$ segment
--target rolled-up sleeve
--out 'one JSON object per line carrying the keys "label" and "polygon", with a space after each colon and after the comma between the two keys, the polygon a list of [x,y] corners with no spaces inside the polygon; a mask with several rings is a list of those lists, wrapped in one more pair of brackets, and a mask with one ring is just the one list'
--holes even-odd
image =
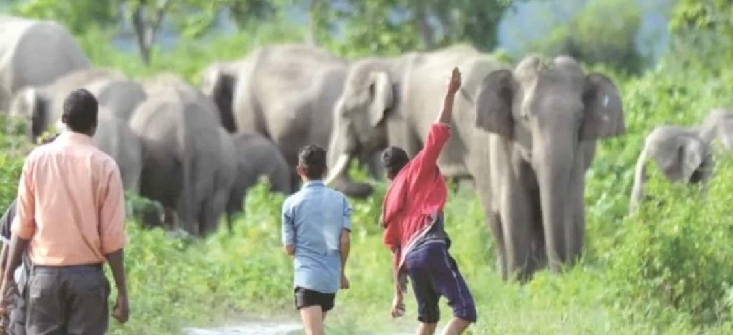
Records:
{"label": "rolled-up sleeve", "polygon": [[282,243],[284,247],[290,246],[295,244],[295,231],[293,219],[293,209],[289,201],[286,200],[283,204],[281,213],[282,235]]}
{"label": "rolled-up sleeve", "polygon": [[351,223],[352,209],[346,197],[343,197],[343,206],[342,229],[347,229],[345,230],[351,231]]}
{"label": "rolled-up sleeve", "polygon": [[11,231],[20,238],[26,240],[30,239],[34,235],[36,230],[35,211],[35,182],[33,176],[35,165],[35,155],[31,154],[24,163],[22,170],[18,187],[18,192],[16,200],[16,215],[13,221]]}
{"label": "rolled-up sleeve", "polygon": [[123,186],[119,170],[116,165],[107,164],[106,171],[106,182],[101,185],[104,189],[102,193],[104,195],[101,203],[100,214],[100,236],[102,251],[105,255],[110,254],[124,248],[127,242],[127,237],[125,231],[125,223],[126,217]]}

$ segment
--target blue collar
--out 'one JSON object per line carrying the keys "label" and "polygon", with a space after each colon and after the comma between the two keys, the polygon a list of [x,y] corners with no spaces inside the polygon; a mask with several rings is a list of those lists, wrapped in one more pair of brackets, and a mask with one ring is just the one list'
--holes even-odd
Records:
{"label": "blue collar", "polygon": [[323,181],[321,180],[311,180],[304,182],[302,188],[313,187],[324,187],[325,185]]}

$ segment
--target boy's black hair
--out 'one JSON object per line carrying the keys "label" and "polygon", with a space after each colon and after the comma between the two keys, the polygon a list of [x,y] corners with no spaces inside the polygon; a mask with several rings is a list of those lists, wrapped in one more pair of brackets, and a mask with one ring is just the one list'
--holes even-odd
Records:
{"label": "boy's black hair", "polygon": [[409,161],[410,160],[406,152],[401,147],[391,146],[385,149],[381,155],[381,163],[384,168],[386,172],[388,177],[394,178]]}
{"label": "boy's black hair", "polygon": [[63,107],[62,122],[66,124],[73,132],[87,133],[97,124],[98,108],[98,101],[87,89],[77,89],[72,92],[65,99]]}
{"label": "boy's black hair", "polygon": [[317,145],[307,145],[300,150],[298,157],[298,166],[305,170],[306,177],[310,180],[315,180],[322,179],[326,171],[327,166],[326,161],[327,157],[325,149]]}

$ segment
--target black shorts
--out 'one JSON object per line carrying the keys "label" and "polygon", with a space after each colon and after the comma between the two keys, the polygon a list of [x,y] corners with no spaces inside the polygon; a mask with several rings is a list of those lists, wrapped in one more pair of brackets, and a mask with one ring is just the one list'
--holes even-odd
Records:
{"label": "black shorts", "polygon": [[335,293],[323,293],[316,291],[300,287],[296,287],[294,291],[294,297],[296,309],[301,310],[299,309],[314,306],[320,306],[323,312],[327,312],[334,308],[335,304]]}

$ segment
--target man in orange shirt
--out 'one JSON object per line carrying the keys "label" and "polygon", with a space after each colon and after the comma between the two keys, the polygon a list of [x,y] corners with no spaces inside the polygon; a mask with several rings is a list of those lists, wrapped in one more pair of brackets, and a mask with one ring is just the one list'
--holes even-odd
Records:
{"label": "man in orange shirt", "polygon": [[[52,143],[35,148],[25,160],[19,184],[16,207],[16,216],[13,222],[8,264],[5,269],[14,269],[20,264],[23,253],[27,248],[32,265],[27,294],[26,335],[75,334],[101,335],[107,332],[109,315],[108,304],[110,286],[103,272],[104,261],[109,262],[117,288],[117,300],[113,315],[120,322],[127,322],[129,310],[122,250],[128,241],[124,230],[125,212],[123,189],[119,168],[113,159],[94,146],[91,139],[97,128],[98,103],[94,96],[83,88],[71,93],[64,102],[62,121],[67,129]],[[12,271],[6,271],[0,292],[4,293],[12,283]]]}

